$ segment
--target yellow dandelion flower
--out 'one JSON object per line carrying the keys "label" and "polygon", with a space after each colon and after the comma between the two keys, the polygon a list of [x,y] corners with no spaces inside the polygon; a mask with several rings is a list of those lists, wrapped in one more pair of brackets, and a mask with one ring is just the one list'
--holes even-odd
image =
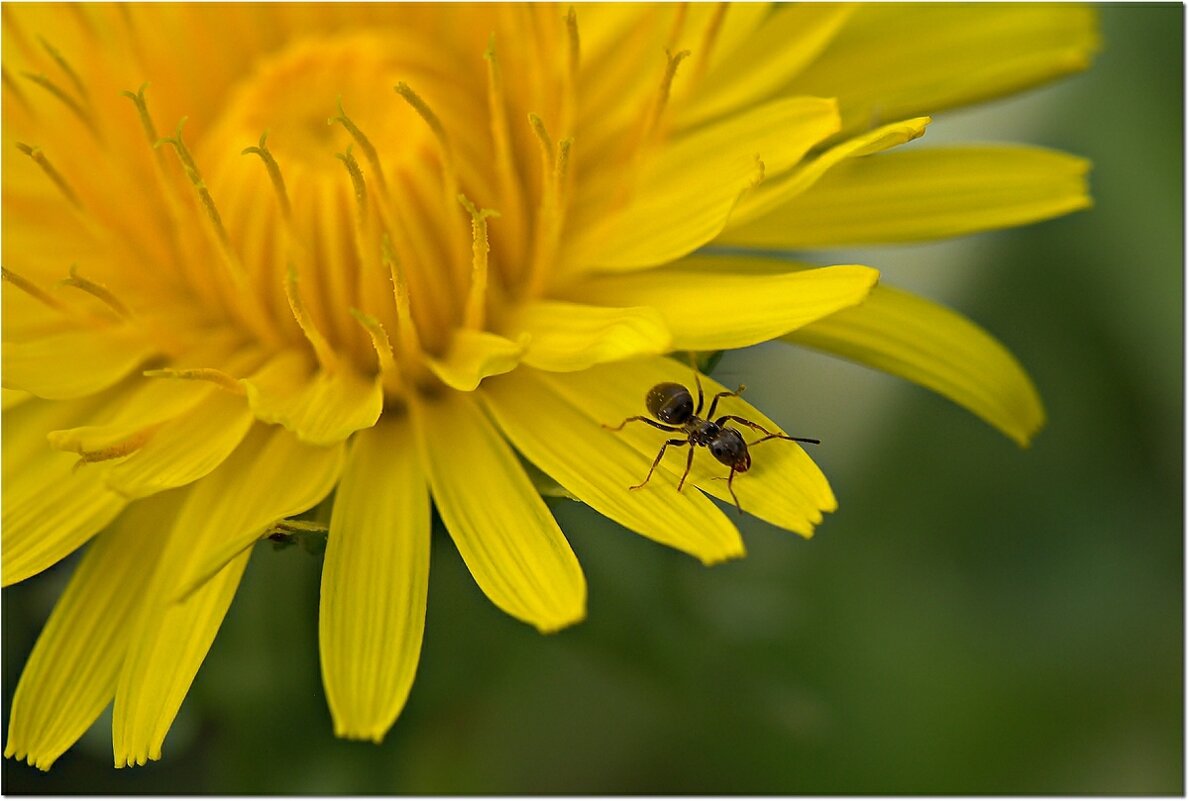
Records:
{"label": "yellow dandelion flower", "polygon": [[[46,770],[111,703],[116,766],[159,759],[166,734],[219,627],[258,539],[328,527],[320,610],[321,663],[335,730],[342,737],[381,740],[400,712],[412,684],[424,628],[432,502],[480,589],[505,612],[549,633],[582,619],[587,591],[579,565],[522,458],[607,518],[710,564],[743,555],[728,488],[714,459],[695,457],[685,491],[676,491],[685,460],[662,461],[648,486],[635,486],[665,437],[649,426],[603,427],[643,411],[642,394],[655,383],[693,384],[689,365],[665,353],[739,348],[779,338],[835,352],[934,388],[1025,444],[1044,419],[1033,385],[1010,354],[972,323],[923,299],[880,285],[867,265],[814,266],[753,252],[928,239],[1028,223],[1087,206],[1084,161],[1038,148],[996,145],[899,149],[923,134],[932,112],[1026,88],[1084,67],[1097,44],[1093,12],[1079,6],[589,5],[5,5],[3,9],[3,584],[23,581],[88,546],[30,657],[16,691],[5,753]],[[743,510],[806,537],[836,503],[824,475],[796,443],[770,443],[734,487]],[[782,434],[775,422],[703,376],[707,395],[725,394],[720,409]]]}

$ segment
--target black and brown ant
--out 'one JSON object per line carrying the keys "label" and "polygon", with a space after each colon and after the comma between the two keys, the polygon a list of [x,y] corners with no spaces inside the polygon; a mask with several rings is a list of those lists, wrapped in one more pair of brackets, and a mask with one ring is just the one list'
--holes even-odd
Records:
{"label": "black and brown ant", "polygon": [[650,389],[644,400],[649,411],[660,423],[641,415],[626,418],[619,426],[602,425],[611,431],[620,431],[628,422],[639,421],[666,432],[681,432],[685,437],[667,440],[654,460],[644,481],[629,489],[638,489],[647,484],[669,446],[690,446],[685,469],[676,489],[680,492],[691,469],[696,446],[706,446],[717,461],[730,467],[730,474],[726,477],[728,489],[740,514],[742,509],[732,486],[734,474],[748,472],[752,464],[748,445],[739,431],[726,425],[729,420],[765,434],[749,445],[753,446],[771,439],[779,439],[819,445],[821,440],[795,437],[769,431],[757,423],[735,415],[725,415],[712,420],[719,400],[726,397],[738,397],[746,388],[742,384],[734,391],[719,392],[712,398],[706,420],[701,417],[704,399],[698,372],[695,368],[694,375],[698,398],[696,406],[688,389],[679,383],[671,382],[659,383]]}

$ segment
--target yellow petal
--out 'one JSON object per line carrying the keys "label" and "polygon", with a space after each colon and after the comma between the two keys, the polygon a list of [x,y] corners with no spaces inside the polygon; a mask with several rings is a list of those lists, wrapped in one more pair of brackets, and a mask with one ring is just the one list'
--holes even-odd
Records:
{"label": "yellow petal", "polygon": [[600,277],[575,286],[572,290],[574,297],[601,304],[654,307],[671,333],[674,349],[711,350],[744,347],[763,342],[862,301],[879,277],[876,269],[853,265],[797,270],[779,262],[738,256],[694,256],[667,269]]}
{"label": "yellow petal", "polygon": [[213,472],[195,485],[194,494],[204,505],[187,525],[188,549],[185,566],[179,572],[175,596],[185,595],[224,566],[235,556],[251,546],[273,522],[306,511],[318,503],[332,490],[340,475],[345,447],[343,443],[324,447],[305,444],[286,429],[274,426],[256,426],[230,457]]}
{"label": "yellow petal", "polygon": [[558,301],[538,301],[525,305],[508,327],[529,335],[528,346],[523,358],[525,364],[545,370],[568,371],[584,369],[592,364],[617,360],[637,355],[663,353],[671,349],[671,337],[660,316],[652,309],[642,306],[631,308],[609,308]]}
{"label": "yellow petal", "polygon": [[[705,244],[721,232],[738,200],[767,173],[783,170],[800,160],[808,150],[838,129],[834,101],[815,98],[792,98],[769,103],[675,139],[645,166],[628,206],[599,220],[576,220],[574,228],[585,233],[575,244],[567,260],[602,270],[632,270],[663,263],[680,257]],[[593,183],[591,192],[602,195],[618,191],[605,183]],[[606,200],[575,203],[576,208],[604,209]],[[614,181],[623,176],[610,175]]]}
{"label": "yellow petal", "polygon": [[125,496],[137,498],[190,483],[210,473],[235,449],[252,425],[253,415],[243,397],[215,389],[206,402],[200,404],[192,411],[168,422],[155,431],[145,445],[126,459],[112,467],[106,481],[110,487]]}
{"label": "yellow petal", "polygon": [[118,681],[113,712],[113,749],[116,767],[143,765],[149,760],[160,760],[163,742],[198,670],[216,635],[244,572],[251,552],[242,553],[182,602],[175,602],[170,592],[183,551],[188,547],[186,524],[203,511],[191,509],[192,502],[198,493],[192,493],[180,515],[133,624],[127,656]]}
{"label": "yellow petal", "polygon": [[835,166],[849,159],[873,154],[905,143],[921,136],[931,120],[927,116],[889,124],[839,143],[787,174],[765,182],[743,198],[733,214],[727,230],[717,239],[715,244],[737,244],[735,233],[741,226],[781,206],[811,187]]}
{"label": "yellow petal", "polygon": [[344,363],[332,371],[320,370],[314,373],[311,359],[303,352],[290,350],[281,353],[253,375],[241,381],[247,392],[249,401],[258,419],[270,423],[279,423],[296,434],[299,439],[314,445],[330,445],[345,440],[352,432],[373,426],[382,411],[383,393],[379,376],[365,378]]}
{"label": "yellow petal", "polygon": [[18,390],[12,390],[5,388],[0,388],[0,409],[7,411],[16,407],[35,397],[30,393]]}
{"label": "yellow petal", "polygon": [[788,341],[821,349],[907,379],[938,392],[970,410],[1024,447],[1044,423],[1045,415],[1041,401],[1029,377],[1009,351],[977,325],[953,311],[902,291],[883,286],[875,289],[864,304],[812,324],[786,337]]}
{"label": "yellow petal", "polygon": [[[853,4],[807,3],[777,6],[760,27],[745,38],[708,73],[704,79],[696,84],[678,118],[680,125],[693,125],[726,112],[769,98],[790,81],[823,50],[854,11]],[[727,12],[728,19],[735,9],[729,6]],[[829,91],[822,96],[833,96]]]}
{"label": "yellow petal", "polygon": [[[657,483],[629,493],[626,488],[641,481],[637,452],[616,433],[606,430],[586,406],[572,403],[551,386],[554,378],[531,370],[522,370],[486,384],[481,394],[498,423],[520,452],[582,502],[627,528],[711,564],[742,556],[744,549],[736,527],[699,492],[677,493]],[[565,376],[555,378],[560,384],[569,380]]]}
{"label": "yellow petal", "polygon": [[1086,174],[1090,166],[1085,160],[1041,148],[1002,146],[909,149],[841,163],[809,189],[775,211],[731,232],[730,240],[756,247],[781,248],[806,248],[928,240],[1032,223],[1089,206]]}
{"label": "yellow petal", "polygon": [[451,388],[464,392],[474,390],[485,377],[502,374],[511,371],[519,364],[527,345],[527,337],[515,342],[504,337],[481,330],[461,329],[455,330],[449,352],[444,358],[426,357],[426,362],[435,375]]}
{"label": "yellow petal", "polygon": [[7,388],[27,391],[38,397],[52,399],[72,398],[92,394],[115,384],[153,354],[156,349],[140,335],[122,328],[106,330],[75,329],[27,341],[3,343],[3,385]]}
{"label": "yellow petal", "polygon": [[45,770],[82,735],[114,697],[118,677],[130,640],[132,619],[152,572],[145,567],[156,563],[180,497],[165,495],[132,506],[112,527],[97,537],[83,558],[45,626],[23,670],[13,700],[5,754]]}
{"label": "yellow petal", "polygon": [[406,417],[395,423],[386,420],[354,437],[335,499],[322,574],[319,628],[323,681],[337,736],[380,742],[403,708],[416,672],[424,629],[430,553],[429,493],[411,444],[412,432]]}
{"label": "yellow petal", "polygon": [[[750,472],[736,476],[733,485],[744,511],[807,537],[822,519],[821,511],[833,511],[837,505],[825,477],[801,447],[793,442],[773,440],[757,446],[752,453],[753,463]],[[644,357],[573,373],[548,375],[549,384],[570,403],[586,410],[594,418],[615,426],[629,416],[647,414],[643,398],[653,385],[669,381],[683,384],[695,394],[692,368],[669,358]],[[635,421],[616,434],[638,453],[634,484],[643,481],[664,440],[681,436],[660,431]],[[698,447],[688,481],[712,496],[732,503],[724,480],[730,469],[716,461],[706,450]],[[686,462],[682,448],[670,448],[657,471],[648,484],[674,493]],[[775,433],[783,430],[740,398],[728,398],[721,401],[715,415],[736,414],[757,423]],[[725,389],[712,379],[702,377],[706,406],[702,414],[706,417],[712,396]],[[760,436],[740,427],[749,442]],[[794,431],[795,436],[812,436],[812,432]]]}
{"label": "yellow petal", "polygon": [[1096,10],[1084,5],[1024,3],[1000,4],[873,3],[861,6],[821,56],[786,88],[787,93],[838,96],[843,112],[843,130],[860,130],[883,121],[936,111],[1013,93],[1085,68],[1099,46]]}
{"label": "yellow petal", "polygon": [[581,620],[585,614],[586,586],[580,566],[563,535],[511,449],[474,402],[461,393],[447,392],[435,401],[413,404],[417,440],[438,511],[477,584],[497,607],[547,633]]}
{"label": "yellow petal", "polygon": [[126,499],[107,488],[101,471],[86,468],[74,469],[78,456],[52,450],[43,440],[43,447],[22,463],[20,469],[4,479],[0,529],[3,554],[0,583],[5,586],[21,581],[46,569],[74,551],[114,519],[126,503]]}

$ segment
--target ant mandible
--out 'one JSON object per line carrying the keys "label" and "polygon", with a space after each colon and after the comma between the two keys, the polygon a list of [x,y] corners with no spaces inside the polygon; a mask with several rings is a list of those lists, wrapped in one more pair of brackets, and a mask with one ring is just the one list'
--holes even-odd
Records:
{"label": "ant mandible", "polygon": [[734,474],[748,472],[752,464],[748,445],[739,431],[726,425],[729,420],[765,434],[749,445],[753,446],[772,439],[779,439],[819,445],[821,440],[795,437],[769,431],[761,425],[736,415],[724,415],[713,420],[719,400],[726,397],[738,397],[746,388],[742,384],[734,391],[719,392],[712,398],[706,420],[701,417],[704,399],[698,372],[695,366],[694,375],[698,398],[696,408],[688,388],[678,383],[664,382],[651,387],[644,400],[649,411],[661,423],[641,415],[626,418],[619,426],[602,425],[611,431],[620,431],[628,422],[639,421],[666,432],[681,432],[685,437],[666,440],[654,460],[644,481],[629,489],[638,489],[647,484],[669,445],[689,447],[685,470],[676,489],[680,492],[691,469],[696,446],[707,446],[713,458],[730,467],[730,474],[726,477],[728,489],[740,514],[743,512],[732,486]]}

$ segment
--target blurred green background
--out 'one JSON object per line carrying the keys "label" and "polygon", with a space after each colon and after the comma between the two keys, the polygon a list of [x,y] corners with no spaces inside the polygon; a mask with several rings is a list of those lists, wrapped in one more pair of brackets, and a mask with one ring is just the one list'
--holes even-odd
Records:
{"label": "blurred green background", "polygon": [[[746,518],[747,559],[711,569],[626,532],[571,501],[553,504],[590,581],[589,619],[548,639],[502,615],[482,597],[444,533],[436,530],[425,648],[409,705],[381,747],[334,740],[317,667],[318,560],[300,550],[261,549],[165,746],[165,760],[137,770],[112,770],[108,715],[46,775],[10,760],[2,765],[6,793],[382,793],[1181,794],[1183,790],[1183,7],[1131,5],[1102,7],[1105,48],[1091,72],[1027,95],[939,117],[925,139],[1030,141],[1085,155],[1093,161],[1093,210],[1030,228],[926,246],[834,254],[828,261],[870,263],[891,282],[948,302],[997,334],[1030,370],[1046,402],[1050,421],[1031,449],[1021,450],[981,422],[928,392],[853,365],[775,344],[727,355],[714,373],[724,383],[747,381],[750,400],[795,433],[824,439],[815,452],[842,503],[811,542]],[[3,593],[3,710],[5,726],[18,673],[69,572],[68,564]]]}

